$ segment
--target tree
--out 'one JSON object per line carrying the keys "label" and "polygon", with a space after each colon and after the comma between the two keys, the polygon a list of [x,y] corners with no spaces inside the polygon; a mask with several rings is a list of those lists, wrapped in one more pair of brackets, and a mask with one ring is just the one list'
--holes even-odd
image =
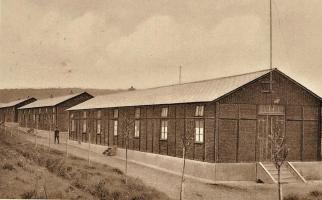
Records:
{"label": "tree", "polygon": [[287,158],[289,149],[287,148],[286,141],[284,135],[281,134],[281,130],[278,125],[279,122],[275,122],[277,123],[277,127],[272,131],[271,139],[273,160],[275,166],[278,172],[278,190],[279,200],[282,200],[282,189],[280,177],[281,175],[281,168]]}
{"label": "tree", "polygon": [[48,150],[50,153],[51,147],[51,134],[53,126],[52,128],[53,125],[52,120],[48,115],[46,118],[45,116],[45,121],[47,122],[49,126],[48,137]]}
{"label": "tree", "polygon": [[186,156],[187,148],[191,145],[194,140],[194,136],[190,136],[185,134],[181,136],[182,146],[182,151],[183,149],[182,155],[183,163],[181,176],[180,193],[180,200],[184,199],[183,198],[184,188],[184,183],[185,179],[184,177],[185,173],[186,161]]}
{"label": "tree", "polygon": [[128,162],[128,152],[129,140],[131,136],[131,133],[133,129],[134,121],[129,115],[125,115],[127,116],[124,116],[124,120],[122,120],[121,127],[121,132],[123,133],[125,142],[125,181],[127,185],[127,180]]}

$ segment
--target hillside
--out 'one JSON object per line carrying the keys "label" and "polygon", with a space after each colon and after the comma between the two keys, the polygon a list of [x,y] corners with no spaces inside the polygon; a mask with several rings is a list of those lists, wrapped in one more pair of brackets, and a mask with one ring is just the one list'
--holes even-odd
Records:
{"label": "hillside", "polygon": [[70,92],[76,93],[85,91],[89,93],[94,96],[108,94],[120,91],[122,90],[99,89],[92,89],[72,88],[56,88],[36,89],[29,88],[27,89],[0,89],[0,102],[3,103],[12,101],[28,97],[34,97],[38,99],[49,98],[51,95],[55,97],[58,96],[67,95],[72,93]]}

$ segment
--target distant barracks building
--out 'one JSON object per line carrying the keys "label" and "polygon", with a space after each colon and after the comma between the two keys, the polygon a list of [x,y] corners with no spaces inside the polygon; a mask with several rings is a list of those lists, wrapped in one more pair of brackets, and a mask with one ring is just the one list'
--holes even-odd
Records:
{"label": "distant barracks building", "polygon": [[15,101],[10,102],[2,104],[0,104],[0,122],[13,122],[17,123],[18,121],[18,108],[36,101],[36,99],[32,97],[30,98],[22,99]]}
{"label": "distant barracks building", "polygon": [[227,77],[155,88],[117,93],[103,96],[99,96],[68,109],[70,113],[70,139],[86,142],[90,139],[91,143],[106,145],[116,145],[121,148],[125,147],[125,131],[130,129],[129,149],[178,157],[182,157],[182,136],[190,139],[190,144],[187,149],[187,158],[208,162],[239,162],[272,161],[272,152],[270,138],[274,132],[285,136],[289,151],[288,161],[315,161],[320,160],[321,144],[321,98],[278,70],[274,69]]}
{"label": "distant barracks building", "polygon": [[85,92],[80,93],[64,96],[50,98],[38,100],[32,103],[22,107],[18,109],[19,126],[25,127],[46,130],[53,130],[57,126],[62,131],[68,131],[68,111],[65,110],[69,108],[85,101],[93,97],[93,96]]}

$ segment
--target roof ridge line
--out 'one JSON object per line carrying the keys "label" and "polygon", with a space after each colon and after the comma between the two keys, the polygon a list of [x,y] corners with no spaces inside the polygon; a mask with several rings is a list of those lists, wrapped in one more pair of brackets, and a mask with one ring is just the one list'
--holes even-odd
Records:
{"label": "roof ridge line", "polygon": [[50,99],[53,99],[63,97],[71,96],[81,94],[85,92],[81,92],[79,93],[70,94],[66,95],[57,96],[46,98],[36,100],[38,101]]}
{"label": "roof ridge line", "polygon": [[273,70],[269,69],[264,69],[256,71],[249,72],[245,73],[232,75],[228,76],[224,76],[210,79],[200,80],[196,81],[188,82],[173,84],[166,85],[154,87],[148,88],[138,89],[133,91],[129,91],[127,90],[115,93],[100,95],[99,95],[96,97],[102,96],[100,97],[105,96],[113,95],[117,94],[130,92],[143,91],[155,89],[168,87],[180,85],[192,84],[193,83],[198,83],[210,81],[223,79],[226,78],[231,78],[246,75],[263,72],[266,71],[271,72],[269,71],[274,71],[276,68],[271,69]]}

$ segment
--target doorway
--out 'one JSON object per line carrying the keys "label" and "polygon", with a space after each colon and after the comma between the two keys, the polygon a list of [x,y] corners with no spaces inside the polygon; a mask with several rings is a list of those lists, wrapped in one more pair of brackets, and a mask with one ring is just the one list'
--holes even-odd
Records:
{"label": "doorway", "polygon": [[258,136],[257,134],[258,142],[258,151],[259,155],[258,157],[259,161],[265,162],[269,162],[273,161],[273,154],[272,141],[275,135],[284,136],[285,136],[285,116],[284,109],[272,109],[271,107],[270,112],[259,112],[258,121]]}

